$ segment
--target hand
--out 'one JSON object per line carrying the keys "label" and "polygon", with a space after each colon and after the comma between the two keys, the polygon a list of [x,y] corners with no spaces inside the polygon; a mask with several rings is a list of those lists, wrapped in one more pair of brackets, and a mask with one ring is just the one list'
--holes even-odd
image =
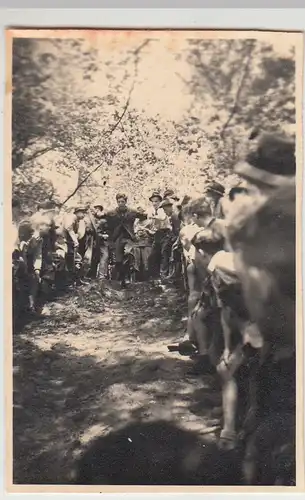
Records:
{"label": "hand", "polygon": [[226,365],[228,364],[230,356],[230,350],[227,348],[225,348],[222,356],[222,359]]}
{"label": "hand", "polygon": [[109,236],[107,234],[103,234],[102,237],[104,240],[108,240],[109,238]]}
{"label": "hand", "polygon": [[36,230],[35,230],[32,236],[33,239],[38,240],[40,239],[40,235],[38,231]]}
{"label": "hand", "polygon": [[40,271],[41,270],[35,269],[34,271],[35,277],[39,283],[41,282]]}
{"label": "hand", "polygon": [[79,247],[79,243],[75,241],[74,240],[73,245],[74,249],[77,249]]}
{"label": "hand", "polygon": [[21,241],[19,246],[21,253],[28,245],[29,244],[25,241]]}

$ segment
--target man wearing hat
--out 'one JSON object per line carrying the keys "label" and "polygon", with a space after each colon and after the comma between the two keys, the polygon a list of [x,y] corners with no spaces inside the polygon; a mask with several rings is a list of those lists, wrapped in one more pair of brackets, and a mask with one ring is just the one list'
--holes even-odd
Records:
{"label": "man wearing hat", "polygon": [[162,196],[161,195],[158,191],[154,191],[150,197],[149,200],[152,204],[152,208],[155,214],[156,214],[160,204],[162,200]]}
{"label": "man wearing hat", "polygon": [[175,194],[174,190],[170,189],[166,189],[163,195],[163,200],[166,199],[170,199],[176,202],[180,201],[179,200],[179,197]]}
{"label": "man wearing hat", "polygon": [[182,199],[178,197],[172,189],[166,189],[163,196],[163,200],[171,200],[173,204],[173,210],[179,215],[182,207],[182,204],[185,199],[185,197],[182,198]]}
{"label": "man wearing hat", "polygon": [[204,193],[206,197],[210,203],[212,211],[213,217],[218,218],[224,218],[224,215],[222,205],[222,200],[225,192],[225,188],[220,183],[216,182],[212,182],[207,185],[207,186],[204,192]]}
{"label": "man wearing hat", "polygon": [[267,195],[276,189],[285,186],[293,185],[295,182],[296,169],[295,150],[295,142],[279,135],[265,134],[258,140],[257,147],[252,151],[250,151],[244,160],[237,163],[234,168],[235,173],[244,179],[250,184],[255,185],[259,190]]}
{"label": "man wearing hat", "polygon": [[172,240],[171,224],[169,218],[165,212],[164,207],[172,206],[172,202],[167,199],[162,201],[161,196],[154,192],[151,197],[151,201],[154,202],[153,211],[150,215],[152,222],[152,228],[154,232],[154,238],[151,256],[151,266],[154,270],[154,274],[159,275],[163,280],[168,275]]}

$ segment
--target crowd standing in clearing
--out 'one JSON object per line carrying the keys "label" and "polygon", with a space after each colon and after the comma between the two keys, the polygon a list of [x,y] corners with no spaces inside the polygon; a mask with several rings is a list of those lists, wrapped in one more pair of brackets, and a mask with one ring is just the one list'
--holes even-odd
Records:
{"label": "crowd standing in clearing", "polygon": [[[215,180],[207,186],[199,199],[192,199],[189,192],[180,200],[172,190],[152,192],[150,199],[151,207],[147,212],[140,207],[130,209],[125,193],[118,193],[116,197],[117,207],[112,212],[103,206],[103,199],[94,201],[91,206],[78,206],[69,211],[53,202],[45,202],[30,218],[25,218],[19,200],[13,199],[13,298],[15,326],[27,314],[39,316],[50,293],[85,285],[91,280],[117,280],[124,289],[130,282],[147,281],[166,287],[171,282],[183,282],[188,302],[188,314],[185,338],[177,345],[169,345],[168,349],[194,359],[193,369],[187,375],[196,377],[211,375],[221,379],[223,417],[218,446],[229,454],[241,446],[243,451],[243,480],[245,484],[295,484],[295,221],[295,145],[287,139],[271,135],[263,135],[246,158],[234,167],[242,181],[226,195],[224,187]],[[159,474],[164,468],[160,456],[158,473],[148,466],[135,480],[142,481],[142,473],[149,484],[166,483],[176,465],[172,454],[172,463],[167,463],[168,479]],[[91,484],[110,481],[108,473],[92,471],[86,462],[82,467],[79,480]],[[200,484],[200,474],[185,471],[174,479],[181,484]],[[122,474],[113,479],[117,484],[124,479]],[[116,449],[121,448],[118,440]]]}

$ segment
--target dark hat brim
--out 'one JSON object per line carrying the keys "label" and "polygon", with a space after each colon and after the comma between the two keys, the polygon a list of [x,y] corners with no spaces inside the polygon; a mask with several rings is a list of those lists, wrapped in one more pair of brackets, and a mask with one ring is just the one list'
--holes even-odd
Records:
{"label": "dark hat brim", "polygon": [[256,167],[245,161],[243,161],[236,164],[234,168],[234,172],[241,177],[246,179],[253,183],[265,184],[266,186],[273,187],[280,187],[286,185],[294,180],[294,176],[283,176],[274,174],[261,170]]}
{"label": "dark hat brim", "polygon": [[173,206],[173,202],[172,202],[169,200],[162,200],[164,201],[160,204],[160,208],[162,208],[168,206]]}
{"label": "dark hat brim", "polygon": [[162,201],[162,197],[161,195],[156,193],[156,194],[151,195],[149,199],[149,201],[152,201],[153,198],[157,198],[161,201]]}
{"label": "dark hat brim", "polygon": [[208,192],[213,192],[222,196],[223,196],[225,192],[225,188],[222,186],[217,184],[213,184],[213,183],[206,186],[205,190],[206,194]]}

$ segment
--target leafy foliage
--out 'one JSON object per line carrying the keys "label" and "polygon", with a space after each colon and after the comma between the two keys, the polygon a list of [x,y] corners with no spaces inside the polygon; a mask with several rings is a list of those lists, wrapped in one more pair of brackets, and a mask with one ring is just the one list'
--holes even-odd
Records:
{"label": "leafy foliage", "polygon": [[211,161],[219,168],[225,167],[230,168],[247,146],[247,138],[253,129],[276,131],[283,131],[285,127],[295,123],[295,63],[292,53],[284,57],[276,53],[272,45],[253,39],[230,39],[226,40],[190,40],[190,50],[187,58],[193,69],[192,79],[189,84],[195,97],[195,106],[201,108],[204,103],[206,118],[206,131],[213,146],[210,157]]}
{"label": "leafy foliage", "polygon": [[145,204],[152,189],[170,187],[181,192],[201,193],[204,183],[214,178],[229,185],[236,181],[231,169],[232,165],[247,145],[247,138],[254,127],[276,130],[285,123],[295,123],[294,81],[295,65],[292,53],[286,57],[278,55],[271,46],[253,39],[215,40],[196,39],[188,41],[187,50],[177,55],[177,59],[184,59],[191,75],[190,81],[185,80],[185,94],[193,97],[192,107],[180,120],[173,121],[158,113],[148,114],[133,102],[133,96],[139,91],[137,86],[144,78],[141,65],[149,52],[155,50],[156,42],[146,39],[132,50],[122,47],[118,50],[103,51],[90,37],[85,39],[15,39],[13,50],[13,145],[12,152],[13,188],[27,206],[32,206],[44,198],[52,196],[63,202],[75,192],[70,202],[91,201],[96,196],[104,198],[105,204],[112,205],[116,191],[126,191],[131,204]]}

